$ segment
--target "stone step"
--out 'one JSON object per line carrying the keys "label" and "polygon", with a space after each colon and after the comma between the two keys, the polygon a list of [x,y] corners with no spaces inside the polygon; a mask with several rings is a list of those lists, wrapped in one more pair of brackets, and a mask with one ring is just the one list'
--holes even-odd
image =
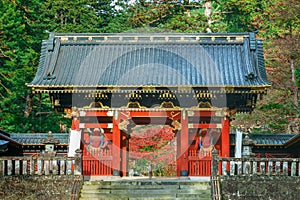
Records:
{"label": "stone step", "polygon": [[128,194],[125,196],[122,194],[99,194],[93,193],[95,194],[85,194],[80,197],[80,200],[101,199],[190,199],[196,199],[200,200],[204,199],[208,200],[212,198],[211,197],[210,195],[192,194],[159,194],[161,195],[151,194],[146,195],[144,194]]}
{"label": "stone step", "polygon": [[149,200],[153,199],[158,200],[166,199],[187,200],[206,200],[211,199],[211,187],[209,182],[188,181],[176,180],[120,180],[116,181],[88,181],[84,182],[81,192],[80,200],[91,200],[106,199],[110,200],[115,199],[127,200],[144,199]]}
{"label": "stone step", "polygon": [[206,190],[186,190],[188,189],[182,190],[176,190],[164,189],[146,190],[133,189],[129,190],[116,190],[105,189],[101,190],[82,190],[81,192],[85,194],[91,194],[95,193],[100,194],[138,194],[176,194],[209,194],[210,196],[210,191]]}
{"label": "stone step", "polygon": [[194,198],[188,197],[184,198],[178,197],[111,197],[105,196],[103,197],[96,197],[80,198],[80,200],[210,200],[213,198],[209,197],[198,197]]}
{"label": "stone step", "polygon": [[178,185],[125,185],[119,184],[121,185],[83,185],[82,189],[85,190],[89,190],[94,189],[92,190],[101,189],[180,189],[180,186]]}
{"label": "stone step", "polygon": [[85,190],[92,190],[115,189],[125,189],[123,190],[130,189],[185,189],[192,190],[190,189],[202,190],[206,190],[210,188],[210,186],[208,185],[197,185],[199,186],[191,185],[83,185],[82,189]]}
{"label": "stone step", "polygon": [[176,185],[180,184],[185,185],[206,185],[210,183],[208,181],[204,182],[197,181],[183,180],[162,180],[146,179],[144,180],[127,180],[109,181],[104,180],[96,181],[85,181],[85,184],[88,185],[116,185],[120,184],[133,185]]}
{"label": "stone step", "polygon": [[140,181],[136,181],[134,182],[130,181],[131,182],[126,181],[117,181],[119,182],[114,181],[108,182],[110,181],[100,181],[102,182],[96,181],[92,181],[90,182],[85,182],[84,187],[99,188],[115,188],[120,187],[120,186],[125,188],[136,187],[142,188],[143,187],[174,187],[186,188],[184,187],[193,188],[199,188],[208,189],[206,188],[211,186],[209,182],[177,182],[173,181],[173,182],[168,181],[164,182],[160,182]]}
{"label": "stone step", "polygon": [[121,194],[112,194],[94,193],[88,193],[90,194],[85,193],[81,195],[81,198],[87,198],[85,199],[94,198],[106,198],[104,197],[111,198],[158,198],[162,199],[169,198],[176,198],[176,194],[162,194],[158,195],[152,194],[125,194],[127,195]]}

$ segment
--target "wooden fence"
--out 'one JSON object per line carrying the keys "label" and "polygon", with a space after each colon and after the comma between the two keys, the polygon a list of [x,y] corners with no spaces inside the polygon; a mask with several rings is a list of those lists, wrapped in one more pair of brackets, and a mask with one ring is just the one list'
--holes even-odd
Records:
{"label": "wooden fence", "polygon": [[81,155],[80,153],[73,157],[35,157],[37,156],[31,157],[0,157],[0,175],[39,175],[81,175]]}
{"label": "wooden fence", "polygon": [[113,171],[112,166],[112,160],[113,160],[111,148],[103,149],[93,149],[87,150],[85,145],[83,150],[82,161],[82,174],[86,176],[111,176]]}
{"label": "wooden fence", "polygon": [[188,163],[189,176],[210,176],[211,174],[211,152],[209,152],[204,154],[196,150],[189,150]]}

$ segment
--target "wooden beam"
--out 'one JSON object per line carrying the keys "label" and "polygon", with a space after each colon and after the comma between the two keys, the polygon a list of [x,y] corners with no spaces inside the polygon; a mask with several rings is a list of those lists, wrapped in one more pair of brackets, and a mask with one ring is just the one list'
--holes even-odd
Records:
{"label": "wooden beam", "polygon": [[109,117],[113,116],[113,111],[109,110],[111,111],[105,110],[82,110],[80,111],[80,115],[81,117],[94,116],[101,116],[105,117],[106,116],[111,116]]}
{"label": "wooden beam", "polygon": [[80,123],[79,126],[81,128],[113,128],[113,123]]}
{"label": "wooden beam", "polygon": [[210,116],[212,117],[219,116],[221,117],[223,115],[222,110],[218,109],[219,110],[213,110],[205,109],[207,110],[201,109],[203,110],[196,110],[188,111],[188,116],[206,117],[210,117]]}
{"label": "wooden beam", "polygon": [[188,124],[188,127],[191,128],[222,128],[222,124]]}
{"label": "wooden beam", "polygon": [[[136,110],[120,111],[120,118],[124,120],[127,120],[133,117],[167,117],[171,119],[177,120],[180,119],[181,115],[181,111],[179,110],[173,110],[169,111],[159,110],[151,110],[147,109],[149,110]],[[104,109],[106,110],[98,110],[94,109],[96,110],[81,110],[80,113],[80,117],[95,116],[103,117],[108,116],[112,116],[114,115],[112,114],[118,110],[111,109],[111,110]]]}

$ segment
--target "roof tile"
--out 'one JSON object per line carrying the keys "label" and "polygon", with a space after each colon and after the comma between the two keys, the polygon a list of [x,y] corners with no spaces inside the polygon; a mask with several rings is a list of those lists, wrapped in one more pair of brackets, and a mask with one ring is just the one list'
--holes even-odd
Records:
{"label": "roof tile", "polygon": [[[261,41],[255,40],[257,44],[255,49],[250,49],[250,39],[245,36],[243,42],[222,40],[210,41],[209,37],[216,37],[219,35],[206,35],[188,34],[182,35],[187,40],[183,41],[173,41],[171,40],[181,35],[175,34],[157,34],[153,36],[143,35],[144,40],[138,41],[104,41],[100,42],[87,40],[67,41],[61,40],[58,33],[55,38],[53,52],[46,47],[51,44],[50,39],[43,42],[39,68],[35,78],[29,85],[32,87],[45,86],[124,86],[137,87],[146,85],[151,86],[214,86],[220,87],[225,86],[240,86],[244,87],[255,86],[264,86],[269,84],[264,67],[262,48]],[[168,35],[169,41],[159,40],[152,42],[147,38],[156,37],[164,38]],[[142,37],[136,34],[124,34],[123,38]],[[90,35],[86,35],[100,38],[106,36],[94,34]],[[85,36],[85,34],[76,34],[71,37],[78,36]],[[247,77],[253,72],[254,77]],[[196,36],[199,37],[200,41],[195,40]],[[201,40],[205,35],[206,41]],[[227,34],[231,37],[235,34]]]}

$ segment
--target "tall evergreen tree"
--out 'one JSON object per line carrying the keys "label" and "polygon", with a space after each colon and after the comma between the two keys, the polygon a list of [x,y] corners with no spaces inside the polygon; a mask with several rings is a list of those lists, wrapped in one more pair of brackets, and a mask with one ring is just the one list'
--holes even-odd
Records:
{"label": "tall evergreen tree", "polygon": [[1,36],[0,40],[1,50],[1,57],[0,80],[2,86],[0,90],[1,94],[0,113],[1,117],[0,128],[13,132],[19,132],[28,131],[25,127],[28,121],[24,116],[24,111],[27,94],[25,83],[31,81],[32,77],[35,72],[35,67],[38,63],[38,55],[37,51],[40,45],[40,31],[34,27],[37,22],[38,24],[38,13],[35,12],[39,5],[39,1],[32,1],[30,2],[21,0],[17,1],[2,0],[0,8],[2,14],[0,17],[0,26]]}

